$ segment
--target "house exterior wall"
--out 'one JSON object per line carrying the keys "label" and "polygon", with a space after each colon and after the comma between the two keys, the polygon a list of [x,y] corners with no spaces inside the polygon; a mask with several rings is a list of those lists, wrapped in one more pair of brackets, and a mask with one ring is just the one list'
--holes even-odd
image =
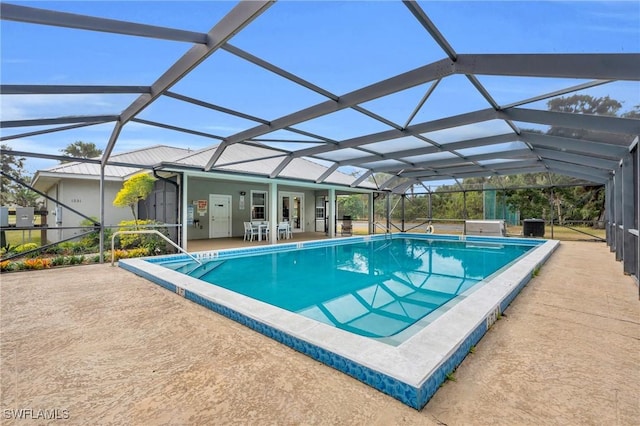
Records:
{"label": "house exterior wall", "polygon": [[[269,192],[269,186],[265,184],[249,182],[239,182],[218,180],[195,177],[189,177],[186,200],[187,204],[192,204],[198,200],[209,200],[209,194],[231,195],[232,199],[232,237],[242,237],[244,233],[243,222],[251,220],[251,202],[250,197],[251,191],[262,191]],[[315,208],[315,190],[287,185],[278,185],[278,192],[296,192],[304,194],[304,216],[305,232],[315,232],[314,220]],[[199,221],[198,226],[187,226],[187,240],[209,239],[209,209],[204,217],[195,216]],[[245,192],[245,204],[244,209],[240,210],[239,201],[241,192]],[[277,200],[268,199],[269,205]],[[269,218],[270,221],[279,220],[276,218]]]}
{"label": "house exterior wall", "polygon": [[[57,185],[50,188],[46,194],[88,216],[98,218],[100,217],[100,186],[98,180],[76,179],[62,179]],[[55,242],[83,233],[83,229],[62,229],[56,230],[56,227],[69,227],[80,226],[85,218],[63,207],[61,208],[62,222],[55,214],[57,203],[47,199],[46,207],[49,213],[47,220],[49,227],[47,238],[49,242]],[[130,208],[119,208],[112,205],[118,191],[122,188],[122,182],[114,181],[105,181],[105,226],[116,226],[121,220],[134,220]]]}

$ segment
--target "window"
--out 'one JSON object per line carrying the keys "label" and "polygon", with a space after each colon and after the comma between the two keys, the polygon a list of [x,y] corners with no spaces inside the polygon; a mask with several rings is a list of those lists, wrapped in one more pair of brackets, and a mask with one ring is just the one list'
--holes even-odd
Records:
{"label": "window", "polygon": [[266,212],[267,202],[267,193],[263,191],[251,191],[251,220],[267,220]]}
{"label": "window", "polygon": [[324,219],[325,217],[325,197],[323,196],[318,196],[317,198],[316,196],[315,217],[317,219]]}

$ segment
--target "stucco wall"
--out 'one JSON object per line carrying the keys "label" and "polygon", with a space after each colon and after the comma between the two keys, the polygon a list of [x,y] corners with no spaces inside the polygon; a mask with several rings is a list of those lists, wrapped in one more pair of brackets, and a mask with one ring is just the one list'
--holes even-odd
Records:
{"label": "stucco wall", "polygon": [[[231,195],[232,199],[232,236],[240,237],[244,234],[243,221],[251,221],[251,202],[250,197],[251,191],[269,191],[268,185],[257,183],[224,181],[190,177],[187,186],[187,204],[200,200],[209,200],[209,194]],[[311,189],[280,185],[277,192],[298,192],[304,194],[304,224],[306,232],[314,232],[315,196],[315,191]],[[188,240],[209,238],[209,210],[203,217],[195,216],[199,221],[199,227],[190,226],[187,229],[187,236]],[[243,210],[239,209],[240,192],[245,192],[245,205]],[[278,201],[269,199],[268,204]]]}
{"label": "stucco wall", "polygon": [[[90,217],[100,218],[100,189],[99,182],[91,180],[73,179],[65,179],[58,184],[57,191],[55,186],[48,191],[48,195]],[[121,220],[134,220],[130,208],[119,208],[112,205],[118,191],[122,188],[122,182],[105,181],[105,226],[117,225]],[[66,229],[56,230],[58,220],[54,214],[56,203],[48,199],[47,206],[49,213],[47,220],[50,229],[47,233],[47,238],[51,243],[83,233],[82,229]],[[62,208],[62,222],[60,226],[65,227],[80,226],[84,218],[66,208]]]}

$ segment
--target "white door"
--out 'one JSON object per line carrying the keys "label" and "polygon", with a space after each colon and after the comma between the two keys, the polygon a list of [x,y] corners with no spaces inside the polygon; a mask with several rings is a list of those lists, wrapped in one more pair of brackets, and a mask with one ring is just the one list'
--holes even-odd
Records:
{"label": "white door", "polygon": [[231,196],[229,195],[210,194],[209,199],[209,216],[210,220],[209,233],[209,238],[222,238],[231,237],[232,233],[231,202]]}
{"label": "white door", "polygon": [[292,232],[304,232],[304,193],[299,193],[281,192],[279,195],[279,211],[280,221],[287,221],[290,223]]}

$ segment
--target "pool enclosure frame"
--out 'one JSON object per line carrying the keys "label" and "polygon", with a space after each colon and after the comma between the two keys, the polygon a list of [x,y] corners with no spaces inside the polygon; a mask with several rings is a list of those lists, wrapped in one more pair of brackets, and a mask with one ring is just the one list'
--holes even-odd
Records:
{"label": "pool enclosure frame", "polygon": [[[37,119],[17,120],[1,119],[2,142],[107,123],[114,125],[100,161],[101,205],[100,223],[104,223],[104,172],[123,128],[131,122],[213,139],[215,144],[200,172],[242,176],[255,175],[251,165],[277,160],[269,170],[258,173],[262,177],[275,180],[284,179],[321,185],[331,183],[331,174],[342,167],[357,167],[366,171],[344,187],[349,190],[371,191],[360,185],[368,179],[384,174],[388,179],[377,181],[375,191],[401,194],[432,181],[483,176],[504,176],[526,173],[555,173],[606,186],[607,243],[627,274],[639,276],[638,200],[638,150],[639,119],[545,111],[526,108],[527,104],[617,81],[640,81],[640,53],[557,54],[465,54],[457,52],[417,1],[402,1],[404,7],[442,51],[444,58],[344,94],[335,94],[232,44],[232,38],[247,28],[276,2],[262,0],[240,2],[204,33],[5,3],[0,4],[0,19],[22,24],[61,27],[80,31],[91,31],[177,42],[190,46],[183,55],[148,85],[56,85],[37,82],[30,84],[0,84],[0,95],[67,94],[139,94],[123,111],[105,115],[61,117],[53,115]],[[217,105],[172,91],[172,87],[219,50],[223,51],[323,97],[319,103],[272,120]],[[162,97],[249,120],[252,126],[225,137],[137,117],[141,112]],[[455,75],[464,76],[487,103],[488,108],[420,123],[412,120],[442,80]],[[570,78],[588,81],[506,105],[499,104],[477,75]],[[295,128],[300,123],[347,109],[385,124],[390,129],[341,140]],[[397,123],[366,108],[363,104],[424,84],[429,86],[420,102],[404,123]],[[428,132],[484,122],[499,119],[512,130],[500,135],[470,138],[442,145],[423,135]],[[541,134],[521,129],[516,122],[589,130],[624,136],[598,141]],[[286,172],[296,167],[302,158],[330,161],[331,155],[356,149],[358,155],[334,160],[320,176],[286,177]],[[312,139],[314,147],[296,150],[268,147],[263,143],[281,129]],[[375,143],[400,139],[409,136],[425,143],[423,147],[377,152],[364,147]],[[500,144],[520,141],[526,148],[485,154],[461,155],[459,150]],[[264,148],[264,157],[229,162],[226,157],[241,145]],[[54,159],[58,156],[29,151],[10,151],[13,155]],[[450,158],[424,161],[410,159],[438,152],[452,154]],[[48,126],[48,128],[6,135],[6,129]],[[155,170],[167,170],[177,165],[158,165]],[[101,244],[104,240],[104,229],[101,225]],[[96,160],[70,158],[79,162]]]}

